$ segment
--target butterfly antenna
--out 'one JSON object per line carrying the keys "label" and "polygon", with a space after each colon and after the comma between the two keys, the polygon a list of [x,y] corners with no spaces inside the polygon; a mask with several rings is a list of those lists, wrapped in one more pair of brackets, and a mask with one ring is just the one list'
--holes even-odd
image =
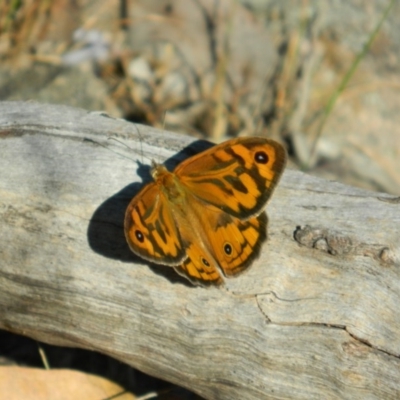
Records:
{"label": "butterfly antenna", "polygon": [[[130,160],[133,161],[133,159],[117,152],[111,149],[105,145],[101,143],[94,140],[88,138],[84,138],[84,141],[89,142],[102,147],[118,155],[119,156]],[[107,139],[113,139],[123,144],[124,144],[126,147],[131,148],[128,146],[124,143],[116,139],[116,138],[111,137]]]}
{"label": "butterfly antenna", "polygon": [[[162,129],[164,132],[166,123],[167,115],[168,111],[166,110],[164,113],[164,114],[162,122]],[[160,164],[161,162],[161,156],[160,158],[161,151],[161,147],[159,147],[157,158],[158,163]]]}
{"label": "butterfly antenna", "polygon": [[123,145],[130,150],[134,151],[133,150],[133,149],[125,143],[118,139],[114,137],[109,137],[106,139],[110,140],[114,140],[119,143]]}
{"label": "butterfly antenna", "polygon": [[141,153],[140,151],[141,157],[141,163],[144,164],[144,156],[143,145],[143,141],[144,141],[140,131],[136,124],[134,124],[137,131],[137,132],[139,139],[140,147]]}

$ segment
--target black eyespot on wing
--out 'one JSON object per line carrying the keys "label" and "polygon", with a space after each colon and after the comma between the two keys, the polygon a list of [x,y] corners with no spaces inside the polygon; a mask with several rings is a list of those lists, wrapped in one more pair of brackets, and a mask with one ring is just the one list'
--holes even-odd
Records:
{"label": "black eyespot on wing", "polygon": [[204,265],[208,267],[210,266],[209,262],[205,259],[203,257],[201,260]]}
{"label": "black eyespot on wing", "polygon": [[255,162],[259,164],[266,164],[269,162],[269,158],[265,151],[259,151],[255,153],[254,158]]}
{"label": "black eyespot on wing", "polygon": [[143,233],[139,230],[135,230],[135,236],[137,240],[141,243],[145,242],[144,241],[144,237]]}
{"label": "black eyespot on wing", "polygon": [[224,253],[229,256],[232,255],[233,250],[231,244],[227,243],[226,243],[224,245]]}

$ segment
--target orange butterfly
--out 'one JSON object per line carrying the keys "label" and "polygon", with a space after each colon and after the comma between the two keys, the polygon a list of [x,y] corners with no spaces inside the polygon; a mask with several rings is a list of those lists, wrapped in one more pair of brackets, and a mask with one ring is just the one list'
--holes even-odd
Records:
{"label": "orange butterfly", "polygon": [[255,137],[233,139],[211,148],[186,160],[177,166],[174,172],[170,172],[163,166],[153,162],[152,167],[153,182],[145,186],[131,201],[126,211],[125,220],[125,236],[132,251],[147,260],[160,264],[171,266],[180,274],[195,284],[206,286],[223,284],[223,277],[231,277],[245,270],[259,254],[261,244],[267,237],[267,215],[263,210],[277,184],[286,164],[286,152],[283,146],[270,139]]}

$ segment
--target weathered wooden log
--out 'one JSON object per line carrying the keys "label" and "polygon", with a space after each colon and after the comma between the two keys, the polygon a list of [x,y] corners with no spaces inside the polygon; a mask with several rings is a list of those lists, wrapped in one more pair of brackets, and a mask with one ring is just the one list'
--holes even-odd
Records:
{"label": "weathered wooden log", "polygon": [[[316,178],[287,169],[267,209],[269,217],[269,237],[260,257],[248,272],[230,280],[225,288],[206,289],[192,286],[168,267],[150,265],[130,252],[124,238],[123,219],[126,206],[144,181],[149,180],[148,169],[141,165],[154,157],[158,162],[190,144],[192,139],[69,107],[18,102],[2,102],[0,108],[0,328],[53,344],[91,349],[110,355],[147,373],[181,385],[209,399],[400,399],[400,202],[389,195],[375,193]],[[194,143],[189,149],[198,149],[202,143]]]}

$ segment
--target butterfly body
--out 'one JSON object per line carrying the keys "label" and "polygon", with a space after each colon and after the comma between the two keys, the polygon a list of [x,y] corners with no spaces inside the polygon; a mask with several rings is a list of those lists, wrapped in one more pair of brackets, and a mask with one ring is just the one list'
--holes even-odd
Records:
{"label": "butterfly body", "polygon": [[143,188],[128,206],[125,218],[125,234],[130,248],[137,254],[150,261],[174,267],[177,272],[186,277],[193,283],[202,285],[221,284],[224,276],[233,276],[245,270],[259,253],[260,245],[266,238],[267,215],[262,211],[284,168],[286,157],[285,151],[279,143],[264,138],[241,138],[228,141],[184,161],[173,172],[169,172],[164,166],[153,163],[152,174],[154,181]]}
{"label": "butterfly body", "polygon": [[[168,171],[164,165],[157,164],[153,162],[151,172],[155,185],[154,191],[157,191],[156,203],[162,208],[162,204],[167,204],[173,220],[179,228],[178,233],[181,241],[185,247],[189,247],[194,237],[197,243],[192,246],[192,251],[198,254],[197,258],[201,258],[201,264],[208,263],[212,269],[220,269],[214,253],[211,238],[206,234],[214,229],[212,228],[218,224],[212,221],[221,214],[219,210],[202,202],[192,194],[182,183],[177,175]],[[220,270],[219,275],[214,277],[216,281],[220,282]],[[205,208],[209,209],[205,213]]]}

